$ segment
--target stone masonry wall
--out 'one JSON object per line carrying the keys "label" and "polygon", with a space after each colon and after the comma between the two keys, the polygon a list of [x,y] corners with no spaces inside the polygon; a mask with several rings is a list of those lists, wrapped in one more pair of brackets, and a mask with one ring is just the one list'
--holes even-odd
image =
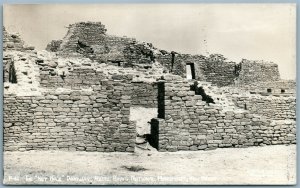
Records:
{"label": "stone masonry wall", "polygon": [[85,44],[89,44],[89,46],[99,43],[101,43],[104,41],[106,30],[104,25],[100,22],[78,22],[80,23],[71,24],[69,25],[67,34],[66,35],[63,39],[59,50],[63,51],[67,53],[73,53],[77,51],[78,44],[78,40],[79,41]]}
{"label": "stone masonry wall", "polygon": [[251,95],[249,96],[242,96],[234,97],[232,98],[236,106],[240,107],[241,108],[245,108],[252,113],[262,115],[274,120],[286,120],[284,119],[296,120],[296,98],[294,97],[278,97],[270,96],[266,97],[266,96],[255,95],[255,96]]}
{"label": "stone masonry wall", "polygon": [[156,83],[140,82],[133,82],[131,83],[133,88],[132,93],[132,105],[135,106],[142,106],[148,108],[157,108],[157,102],[158,90],[157,85]]}
{"label": "stone masonry wall", "polygon": [[[236,64],[233,62],[222,62],[210,61],[206,61],[195,65],[200,67],[198,69],[202,70],[201,73],[205,75],[205,79],[203,80],[200,79],[200,81],[206,81],[215,84],[220,87],[222,86],[226,86],[234,84],[234,81],[237,76],[236,71]],[[199,71],[198,74],[200,74]]]}
{"label": "stone masonry wall", "polygon": [[266,82],[276,81],[280,80],[279,70],[278,69],[278,65],[274,63],[268,62],[256,61],[252,61],[243,59],[241,63],[240,64],[241,69],[239,73],[239,76],[237,82],[238,85],[251,84],[251,83]]}
{"label": "stone masonry wall", "polygon": [[77,91],[73,90],[53,91],[46,92],[43,96],[4,96],[4,151],[51,150],[66,150],[89,151],[104,151],[108,152],[119,151],[124,151],[133,152],[135,147],[136,127],[135,122],[129,121],[130,108],[131,104],[131,96],[130,98],[131,86],[120,81],[115,81],[103,80],[99,86],[94,86],[92,90],[85,90]]}
{"label": "stone masonry wall", "polygon": [[152,119],[151,136],[151,143],[158,148],[159,151],[197,150],[217,148],[218,147],[242,147],[258,145],[281,144],[290,144],[296,142],[296,125],[295,121],[272,121],[257,115],[253,115],[248,111],[237,112],[229,111],[223,111],[221,107],[213,104],[208,105],[203,101],[201,95],[195,95],[194,91],[190,91],[190,87],[187,81],[170,77],[166,77],[164,84],[164,96],[159,98],[158,103],[164,106],[159,106],[160,115],[158,119]]}
{"label": "stone masonry wall", "polygon": [[53,40],[47,45],[46,49],[47,51],[56,52],[58,51],[62,42],[62,40]]}
{"label": "stone masonry wall", "polygon": [[[207,57],[196,55],[182,54],[178,54],[174,57],[174,61],[172,73],[179,75],[186,78],[186,64],[194,64],[195,78],[197,80],[210,82],[219,86],[226,86],[234,84],[234,81],[237,76],[236,68],[236,64],[233,62],[225,62],[211,61],[206,58]],[[167,69],[172,70],[172,54],[166,54],[158,56],[157,60],[164,65]]]}
{"label": "stone masonry wall", "polygon": [[61,72],[63,73],[55,73],[48,69],[44,69],[40,71],[40,75],[41,81],[40,83],[42,87],[53,88],[61,87],[66,88],[74,88],[72,89],[80,88],[84,88],[88,87],[92,85],[100,85],[100,81],[105,78],[105,77],[101,71],[98,71],[92,68],[87,68],[77,67],[72,70],[71,70],[67,73]]}
{"label": "stone masonry wall", "polygon": [[125,62],[124,65],[129,66],[133,64],[145,63],[148,64],[154,61],[153,48],[151,44],[141,43],[137,42],[135,38],[122,37],[107,35],[105,27],[101,22],[78,22],[80,23],[70,24],[68,28],[68,32],[62,40],[54,41],[51,42],[47,45],[46,50],[56,52],[61,55],[71,55],[80,54],[83,56],[99,62]]}
{"label": "stone masonry wall", "polygon": [[270,93],[275,94],[283,94],[281,93],[288,94],[295,94],[296,92],[296,81],[294,80],[279,80],[277,81],[259,82],[255,82],[247,84],[240,85],[239,87],[246,90],[258,93],[258,92],[262,92],[266,93],[268,89],[272,89]]}

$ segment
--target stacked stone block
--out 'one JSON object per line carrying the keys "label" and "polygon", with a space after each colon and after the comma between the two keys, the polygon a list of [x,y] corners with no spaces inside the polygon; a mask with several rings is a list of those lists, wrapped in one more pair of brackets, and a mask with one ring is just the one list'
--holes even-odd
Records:
{"label": "stacked stone block", "polygon": [[115,151],[126,152],[134,152],[136,132],[135,122],[129,121],[130,108],[131,104],[131,86],[121,81],[102,80],[100,86],[93,86],[93,91],[87,90],[76,91],[74,90],[52,91],[45,92],[43,96],[24,96],[20,97],[16,96],[4,96],[4,151],[48,150],[65,150],[88,151],[100,151],[111,152]]}
{"label": "stacked stone block", "polygon": [[212,61],[205,57],[200,55],[178,54],[174,57],[173,68],[172,67],[172,55],[170,52],[169,54],[159,55],[157,58],[158,61],[168,69],[171,70],[172,68],[172,73],[179,75],[186,78],[186,64],[194,63],[195,72],[195,80],[211,82],[213,84],[215,84],[221,87],[224,86],[232,85],[237,76],[236,71],[236,64],[233,62],[223,62]]}
{"label": "stacked stone block", "polygon": [[158,90],[157,85],[156,83],[142,82],[132,82],[132,89],[133,87],[132,94],[132,105],[135,106],[140,106],[148,108],[157,108],[157,102]]}
{"label": "stacked stone block", "polygon": [[239,76],[237,80],[237,84],[242,84],[240,85],[247,84],[263,82],[269,82],[276,81],[280,80],[279,70],[278,69],[278,65],[274,63],[270,62],[256,61],[245,60],[244,58],[240,64],[241,69],[239,73]]}
{"label": "stacked stone block", "polygon": [[289,94],[294,95],[296,92],[296,81],[294,80],[281,80],[283,79],[276,81],[257,82],[253,82],[248,84],[245,84],[235,85],[242,89],[257,93],[267,93],[269,88],[272,91],[268,94],[276,94],[274,95],[283,94]]}
{"label": "stacked stone block", "polygon": [[40,75],[41,81],[40,83],[42,87],[55,88],[59,87],[76,89],[77,88],[86,88],[92,85],[100,85],[100,81],[105,78],[105,77],[102,72],[103,71],[98,71],[93,68],[83,67],[76,67],[72,70],[68,71],[68,73],[65,73],[61,72],[60,74],[53,72],[53,69],[50,70],[49,67],[45,67],[47,68],[42,68],[42,70],[40,70]]}
{"label": "stacked stone block", "polygon": [[253,96],[249,95],[251,96],[237,96],[232,98],[236,106],[241,107],[239,108],[244,108],[254,114],[256,114],[264,116],[274,120],[296,120],[296,98],[294,97],[274,97],[270,96],[270,97],[255,95]]}
{"label": "stacked stone block", "polygon": [[209,105],[202,101],[202,97],[191,91],[188,82],[170,77],[165,79],[164,84],[164,96],[159,98],[158,104],[164,105],[158,107],[163,110],[164,116],[157,119],[152,119],[152,143],[157,143],[157,147],[159,151],[197,150],[210,149],[221,147],[242,147],[275,144],[287,144],[296,143],[296,126],[295,121],[272,121],[264,117],[253,115],[248,111],[239,112],[229,111],[224,112],[220,106],[212,104]]}
{"label": "stacked stone block", "polygon": [[113,35],[107,35],[105,27],[101,22],[81,22],[69,25],[68,33],[66,35],[62,40],[55,41],[55,40],[51,42],[47,45],[46,50],[54,52],[59,52],[61,56],[75,54],[79,53],[83,56],[99,62],[124,62],[124,66],[129,66],[133,64],[137,64],[144,63],[148,64],[154,61],[153,50],[151,44],[138,43],[134,38],[111,36]]}

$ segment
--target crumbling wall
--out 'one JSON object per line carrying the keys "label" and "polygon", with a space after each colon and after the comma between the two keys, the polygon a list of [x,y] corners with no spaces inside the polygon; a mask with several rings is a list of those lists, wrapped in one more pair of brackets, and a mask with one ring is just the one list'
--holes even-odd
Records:
{"label": "crumbling wall", "polygon": [[104,25],[100,22],[78,22],[80,23],[70,24],[68,27],[68,31],[62,42],[60,46],[60,50],[67,53],[73,53],[77,51],[78,46],[78,42],[84,43],[89,45],[91,46],[96,44],[103,43],[105,36],[106,30]]}
{"label": "crumbling wall", "polygon": [[129,118],[131,102],[131,96],[130,98],[131,89],[130,85],[121,81],[102,80],[101,85],[93,87],[93,90],[60,90],[46,92],[41,96],[4,96],[4,151],[49,150],[58,150],[95,151],[104,151],[108,152],[119,151],[126,151],[130,152],[134,151],[136,132],[135,122],[131,122]]}
{"label": "crumbling wall", "polygon": [[123,51],[126,61],[131,64],[150,64],[155,61],[155,57],[152,48],[153,48],[152,44],[148,43],[149,44],[134,42],[127,44]]}
{"label": "crumbling wall", "polygon": [[67,34],[62,41],[52,41],[47,45],[46,50],[54,52],[59,52],[59,54],[63,56],[65,55],[80,54],[83,56],[102,63],[106,62],[118,63],[123,62],[121,66],[132,66],[132,64],[148,64],[154,61],[153,48],[152,44],[141,43],[137,42],[134,38],[122,37],[107,35],[105,27],[101,22],[78,22],[80,23],[71,24],[69,25]]}
{"label": "crumbling wall", "polygon": [[26,51],[30,51],[34,50],[34,47],[25,45],[24,41],[21,39],[19,34],[11,34],[6,31],[5,27],[3,27],[3,51],[12,50],[22,51],[22,52]]}
{"label": "crumbling wall", "polygon": [[168,72],[171,72],[172,70],[172,55],[173,54],[169,53],[166,52],[165,54],[161,54],[156,56],[156,58],[157,62],[158,62],[165,67]]}
{"label": "crumbling wall", "polygon": [[164,85],[164,97],[160,97],[158,103],[164,105],[158,107],[163,110],[164,117],[152,120],[152,143],[157,143],[159,151],[197,150],[221,147],[241,147],[258,145],[281,144],[290,144],[296,142],[296,126],[295,121],[272,121],[257,115],[253,115],[248,111],[234,112],[236,111],[223,111],[220,106],[206,103],[200,95],[195,95],[194,91],[190,91],[190,87],[187,81],[183,81],[174,77],[166,77]]}
{"label": "crumbling wall", "polygon": [[270,62],[258,61],[252,61],[244,59],[243,59],[240,64],[240,69],[239,76],[237,80],[237,85],[249,84],[253,83],[262,82],[267,82],[276,81],[280,80],[279,70],[278,69],[278,65],[274,63]]}
{"label": "crumbling wall", "polygon": [[58,51],[62,42],[62,40],[52,40],[48,45],[47,43],[46,49],[47,51],[56,52]]}

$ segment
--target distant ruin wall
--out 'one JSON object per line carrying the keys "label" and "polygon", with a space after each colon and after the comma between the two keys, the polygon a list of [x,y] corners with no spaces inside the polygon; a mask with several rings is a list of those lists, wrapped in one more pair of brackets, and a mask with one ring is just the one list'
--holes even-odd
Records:
{"label": "distant ruin wall", "polygon": [[60,46],[60,50],[65,52],[72,53],[77,52],[78,42],[83,42],[81,43],[92,45],[100,43],[103,43],[105,36],[106,30],[104,25],[100,22],[78,22],[80,23],[70,24],[68,28],[68,31],[65,37],[64,37]]}
{"label": "distant ruin wall", "polygon": [[247,85],[251,85],[256,83],[265,82],[274,82],[280,80],[278,65],[273,63],[258,61],[243,60],[242,62],[238,64],[234,62],[228,62],[224,60],[217,60],[205,57],[200,55],[178,54],[177,52],[173,58],[171,53],[167,53],[163,55],[158,55],[156,59],[163,65],[171,72],[176,75],[179,75],[186,79],[186,64],[193,64],[194,68],[195,76],[195,80],[210,82],[220,87],[234,85],[242,87],[246,84]]}
{"label": "distant ruin wall", "polygon": [[233,102],[234,100],[235,105],[241,108],[246,108],[249,112],[267,117],[273,120],[296,120],[296,98],[294,97],[276,97],[268,96],[270,97],[255,95],[257,96],[245,96],[233,97]]}
{"label": "distant ruin wall", "polygon": [[234,84],[234,80],[235,80],[237,76],[236,69],[236,64],[233,62],[221,62],[209,61],[205,61],[203,62],[195,65],[198,66],[201,71],[195,74],[204,74],[204,78],[206,78],[202,80],[200,78],[199,81],[206,81],[215,84],[220,87]]}
{"label": "distant ruin wall", "polygon": [[280,76],[278,68],[278,65],[274,63],[264,62],[251,61],[247,60],[244,59],[240,64],[241,69],[238,77],[237,84],[242,84],[240,85],[246,84],[250,84],[260,82],[267,82],[276,81],[280,80]]}
{"label": "distant ruin wall", "polygon": [[164,105],[158,107],[164,110],[164,118],[156,119],[152,119],[152,138],[151,142],[156,143],[159,151],[197,150],[208,149],[222,147],[240,147],[260,145],[279,144],[287,144],[296,143],[296,125],[295,121],[272,121],[260,116],[253,115],[247,111],[241,112],[234,112],[230,111],[224,112],[220,106],[210,104],[210,106],[203,101],[201,96],[191,91],[189,85],[186,81],[174,80],[166,80],[164,84],[165,96],[157,103]]}
{"label": "distant ruin wall", "polygon": [[4,96],[4,151],[50,150],[65,150],[88,151],[104,151],[108,152],[119,151],[124,151],[133,152],[135,147],[136,127],[135,122],[129,121],[131,101],[130,92],[131,88],[130,85],[121,82],[111,81],[102,81],[101,86],[94,86],[92,91],[51,91],[46,93],[42,96]]}
{"label": "distant ruin wall", "polygon": [[155,60],[151,49],[153,45],[149,44],[139,43],[133,38],[123,37],[108,35],[107,36],[105,26],[100,22],[80,22],[73,24],[69,25],[67,33],[63,39],[58,41],[54,40],[47,45],[46,50],[54,52],[59,52],[60,56],[66,54],[71,55],[75,53],[81,54],[83,56],[99,62],[125,62],[124,66],[130,66],[131,64],[150,63]]}
{"label": "distant ruin wall", "polygon": [[34,50],[34,47],[25,45],[24,41],[20,38],[19,34],[11,34],[6,31],[5,27],[3,27],[3,51],[10,50],[26,51],[30,51]]}
{"label": "distant ruin wall", "polygon": [[47,51],[56,52],[58,51],[62,42],[62,40],[52,40],[46,47],[46,49]]}

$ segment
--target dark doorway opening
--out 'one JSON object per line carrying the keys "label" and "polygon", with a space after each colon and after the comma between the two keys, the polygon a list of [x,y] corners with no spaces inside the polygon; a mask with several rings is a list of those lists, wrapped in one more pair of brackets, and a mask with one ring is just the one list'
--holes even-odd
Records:
{"label": "dark doorway opening", "polygon": [[172,51],[171,53],[172,57],[171,64],[171,71],[169,72],[173,72],[173,70],[175,59],[175,52]]}
{"label": "dark doorway opening", "polygon": [[164,82],[158,82],[158,118],[160,118],[164,119],[165,117],[165,87]]}
{"label": "dark doorway opening", "polygon": [[9,82],[12,83],[17,83],[17,79],[16,72],[14,64],[14,62],[11,62],[9,69]]}
{"label": "dark doorway opening", "polygon": [[272,89],[267,89],[267,92],[270,93],[272,92]]}

